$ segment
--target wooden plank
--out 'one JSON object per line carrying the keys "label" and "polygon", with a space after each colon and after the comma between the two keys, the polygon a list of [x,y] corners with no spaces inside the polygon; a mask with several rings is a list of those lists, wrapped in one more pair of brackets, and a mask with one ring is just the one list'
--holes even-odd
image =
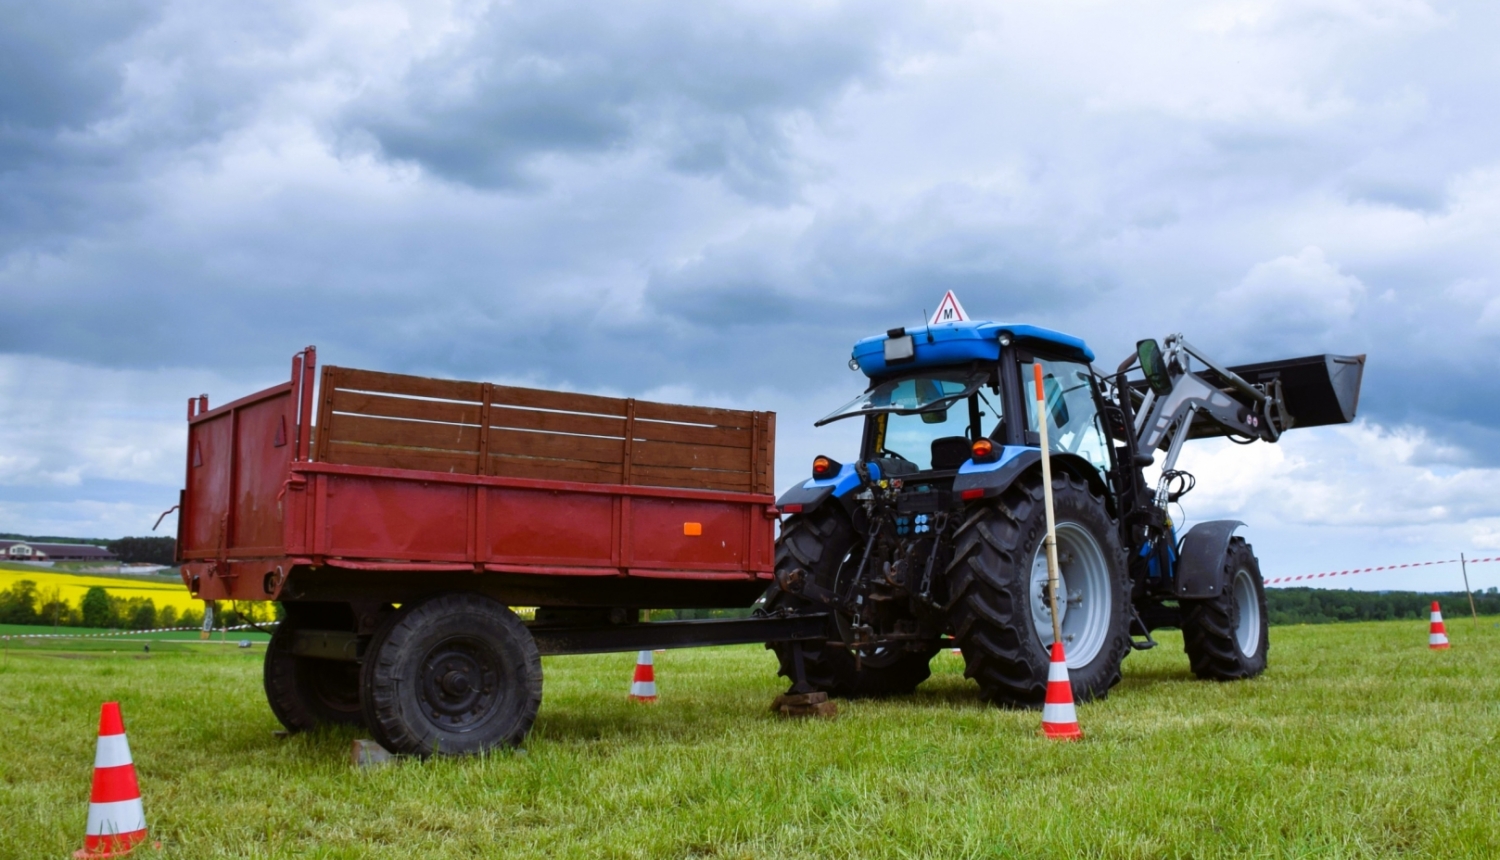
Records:
{"label": "wooden plank", "polygon": [[486,383],[482,389],[483,401],[481,405],[478,473],[487,474],[491,423],[490,416],[492,409],[493,385]]}
{"label": "wooden plank", "polygon": [[636,421],[635,416],[636,400],[628,399],[626,405],[625,428],[622,459],[621,482],[628,485],[632,480],[632,467],[634,454]]}
{"label": "wooden plank", "polygon": [[746,473],[639,465],[633,468],[633,483],[638,486],[652,486],[695,489],[706,489],[742,492],[748,492],[751,486]]}
{"label": "wooden plank", "polygon": [[330,443],[327,462],[338,464],[445,472],[457,474],[474,474],[477,467],[478,454],[447,451],[365,445],[341,442]]}
{"label": "wooden plank", "polygon": [[416,397],[425,397],[479,403],[482,399],[482,383],[467,382],[344,368],[340,368],[339,388],[366,392],[394,394]]}
{"label": "wooden plank", "polygon": [[495,385],[493,403],[500,406],[523,407],[612,416],[624,416],[625,399],[583,394]]}
{"label": "wooden plank", "polygon": [[665,442],[686,443],[748,449],[752,446],[752,431],[748,428],[715,427],[641,420],[637,418],[634,433],[636,439]]}
{"label": "wooden plank", "polygon": [[772,495],[775,491],[775,452],[776,414],[772,412],[761,413],[763,417],[763,430],[759,438],[758,468],[755,491]]}
{"label": "wooden plank", "polygon": [[318,430],[317,435],[316,460],[326,462],[328,457],[328,445],[331,435],[328,431],[333,420],[332,405],[334,393],[341,378],[342,369],[332,366],[324,365],[319,392],[320,403],[317,424]]}
{"label": "wooden plank", "polygon": [[635,462],[646,465],[686,468],[700,468],[744,472],[748,478],[751,469],[751,451],[747,448],[730,448],[672,443],[642,441],[635,443]]}
{"label": "wooden plank", "polygon": [[334,442],[348,442],[416,448],[439,449],[477,453],[479,445],[479,428],[473,425],[443,424],[353,415],[335,415],[332,432]]}
{"label": "wooden plank", "polygon": [[617,466],[622,462],[623,440],[583,436],[576,436],[497,429],[491,429],[489,447],[490,453],[517,456],[545,457],[607,463]]}
{"label": "wooden plank", "polygon": [[507,407],[494,403],[490,413],[490,426],[500,428],[547,431],[614,438],[623,438],[625,423],[623,418]]}
{"label": "wooden plank", "polygon": [[460,424],[479,424],[481,420],[481,405],[449,401],[426,400],[367,393],[345,390],[335,390],[332,407],[334,413],[354,414],[393,418],[401,418]]}
{"label": "wooden plank", "polygon": [[636,414],[639,419],[697,424],[744,429],[751,427],[754,412],[699,406],[676,405],[639,401]]}
{"label": "wooden plank", "polygon": [[574,460],[516,457],[501,455],[490,455],[487,474],[496,476],[535,479],[617,484],[621,482],[621,467],[617,464],[606,464]]}

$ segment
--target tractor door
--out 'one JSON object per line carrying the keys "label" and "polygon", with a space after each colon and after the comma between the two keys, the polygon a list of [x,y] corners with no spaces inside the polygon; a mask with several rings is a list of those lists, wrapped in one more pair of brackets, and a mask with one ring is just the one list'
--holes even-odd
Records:
{"label": "tractor door", "polygon": [[1086,364],[1021,353],[1019,365],[1022,399],[1026,412],[1026,445],[1040,446],[1033,364],[1042,365],[1050,448],[1053,452],[1071,454],[1087,460],[1105,480],[1111,466],[1109,445],[1098,410],[1092,372]]}

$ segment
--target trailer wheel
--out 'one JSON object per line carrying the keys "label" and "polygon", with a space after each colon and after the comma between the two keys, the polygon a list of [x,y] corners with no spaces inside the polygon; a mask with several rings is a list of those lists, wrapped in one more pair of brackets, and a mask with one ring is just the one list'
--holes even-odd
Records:
{"label": "trailer wheel", "polygon": [[309,731],[327,724],[362,725],[363,721],[359,692],[360,670],[357,663],[303,657],[293,654],[289,648],[299,625],[289,615],[274,631],[268,644],[263,667],[263,681],[268,703],[278,720],[291,732]]}
{"label": "trailer wheel", "polygon": [[1260,674],[1266,669],[1269,645],[1267,611],[1263,580],[1253,550],[1243,538],[1231,538],[1224,560],[1225,582],[1229,584],[1218,597],[1205,600],[1180,600],[1185,649],[1194,673],[1201,679],[1226,681],[1250,678]]}
{"label": "trailer wheel", "polygon": [[[1006,707],[1039,707],[1044,703],[1052,642],[1051,611],[1045,595],[1046,563],[1043,545],[1046,528],[1042,481],[1036,476],[1016,481],[996,503],[973,508],[956,536],[954,558],[948,569],[950,625],[966,659],[965,675],[976,680],[984,700]],[[1065,650],[1075,701],[1103,698],[1121,678],[1120,666],[1129,649],[1129,578],[1116,523],[1109,517],[1102,498],[1092,492],[1086,482],[1065,473],[1054,475],[1053,484],[1062,590],[1059,596]]]}
{"label": "trailer wheel", "polygon": [[[861,654],[859,659],[841,643],[837,629],[830,629],[827,643],[803,643],[803,662],[805,677],[812,686],[831,695],[846,698],[875,698],[911,694],[931,673],[929,664],[938,647],[916,651],[880,649],[874,652]],[[855,530],[843,510],[836,505],[826,505],[810,513],[792,516],[786,521],[776,545],[775,570],[831,589],[839,567],[844,563],[856,541]],[[826,611],[823,607],[773,585],[768,590],[762,612],[769,614],[779,611],[792,614]],[[774,642],[767,644],[778,656],[780,676],[794,678],[792,643]]]}
{"label": "trailer wheel", "polygon": [[453,593],[404,606],[381,625],[370,643],[362,670],[361,689],[365,719],[377,741],[391,751],[410,755],[469,754],[520,743],[533,723],[542,697],[542,673],[539,652],[529,631],[512,610],[489,598],[471,593]]}

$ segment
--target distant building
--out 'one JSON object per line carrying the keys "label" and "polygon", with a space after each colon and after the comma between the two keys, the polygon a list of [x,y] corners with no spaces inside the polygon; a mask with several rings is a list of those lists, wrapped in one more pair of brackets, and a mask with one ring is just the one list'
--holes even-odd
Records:
{"label": "distant building", "polygon": [[49,562],[66,561],[117,562],[117,557],[106,548],[93,545],[74,544],[41,543],[25,541],[0,540],[0,557],[13,561]]}

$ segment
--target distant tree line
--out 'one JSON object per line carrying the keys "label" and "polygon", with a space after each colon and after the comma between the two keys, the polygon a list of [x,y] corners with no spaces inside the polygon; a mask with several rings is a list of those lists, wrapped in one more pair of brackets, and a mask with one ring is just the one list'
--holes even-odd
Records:
{"label": "distant tree line", "polygon": [[[1469,614],[1468,596],[1463,592],[1449,592],[1365,591],[1300,588],[1272,588],[1266,590],[1269,623],[1273,625],[1327,623],[1340,621],[1428,619],[1432,601],[1440,601],[1446,618]],[[1473,594],[1477,610],[1480,614],[1500,614],[1500,590],[1490,588]]]}
{"label": "distant tree line", "polygon": [[107,548],[124,563],[143,563],[170,566],[175,564],[175,537],[126,537],[106,542]]}
{"label": "distant tree line", "polygon": [[80,538],[49,536],[32,536],[0,532],[0,540],[13,540],[31,543],[59,543],[92,545],[106,548],[124,563],[156,564],[170,566],[175,564],[175,538],[158,536],[128,537],[117,539]]}
{"label": "distant tree line", "polygon": [[[174,605],[159,607],[148,597],[123,597],[110,594],[105,587],[89,587],[77,607],[64,600],[58,587],[39,588],[35,581],[22,579],[0,593],[0,624],[35,625],[130,630],[142,630],[172,627],[200,627],[203,622],[203,611],[191,608],[180,612]],[[280,606],[261,603],[236,604],[226,601],[212,604],[215,608],[214,627],[234,626],[248,622],[261,623],[281,617]]]}

